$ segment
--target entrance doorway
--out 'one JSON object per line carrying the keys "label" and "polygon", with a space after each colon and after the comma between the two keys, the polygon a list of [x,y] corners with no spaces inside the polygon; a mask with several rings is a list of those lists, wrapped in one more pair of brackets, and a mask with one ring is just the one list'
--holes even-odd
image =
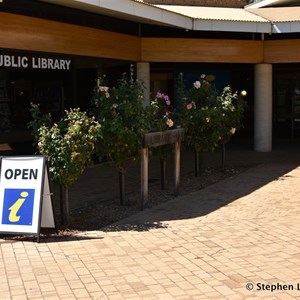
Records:
{"label": "entrance doorway", "polygon": [[296,138],[300,138],[300,70],[294,70],[289,68],[289,69],[276,70],[274,73],[274,84],[273,82],[274,91],[273,89],[274,95],[273,97],[274,101],[273,106],[274,114],[273,112],[274,120],[274,138],[288,138],[292,139]]}

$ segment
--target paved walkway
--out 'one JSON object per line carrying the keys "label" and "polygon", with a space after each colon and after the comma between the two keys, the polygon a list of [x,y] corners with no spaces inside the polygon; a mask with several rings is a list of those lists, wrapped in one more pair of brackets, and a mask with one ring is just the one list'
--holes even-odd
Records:
{"label": "paved walkway", "polygon": [[220,299],[300,299],[300,162],[299,147],[292,150],[287,149],[264,156],[264,162],[239,175],[189,195],[180,197],[149,210],[144,211],[101,230],[81,233],[73,237],[55,237],[42,240],[39,244],[32,240],[0,239],[0,299],[126,299],[179,299],[183,300]]}

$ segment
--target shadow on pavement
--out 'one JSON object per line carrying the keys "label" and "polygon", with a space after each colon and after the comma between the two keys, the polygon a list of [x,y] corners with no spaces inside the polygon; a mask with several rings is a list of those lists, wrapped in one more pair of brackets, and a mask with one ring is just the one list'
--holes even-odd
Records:
{"label": "shadow on pavement", "polygon": [[[224,180],[200,190],[174,199],[141,212],[102,229],[102,231],[146,231],[152,229],[164,228],[168,226],[168,221],[181,220],[199,217],[207,215],[231,203],[240,198],[250,194],[271,182],[275,180],[286,180],[290,175],[288,173],[300,165],[299,143],[294,144],[285,144],[275,149],[270,153],[258,153],[253,151],[248,153],[248,161],[258,162],[258,165],[230,178]],[[229,156],[236,155],[237,160],[241,159],[242,154],[233,149]]]}

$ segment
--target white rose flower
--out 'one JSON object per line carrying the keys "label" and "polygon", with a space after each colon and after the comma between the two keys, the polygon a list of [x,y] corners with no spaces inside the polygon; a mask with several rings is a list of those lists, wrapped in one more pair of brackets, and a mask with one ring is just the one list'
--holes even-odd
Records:
{"label": "white rose flower", "polygon": [[195,83],[193,84],[196,89],[198,89],[202,86],[201,85],[200,81],[195,81],[197,82],[193,82]]}

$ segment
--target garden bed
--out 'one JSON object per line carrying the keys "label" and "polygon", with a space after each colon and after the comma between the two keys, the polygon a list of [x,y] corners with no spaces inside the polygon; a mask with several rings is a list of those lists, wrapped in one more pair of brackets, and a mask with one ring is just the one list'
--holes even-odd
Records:
{"label": "garden bed", "polygon": [[[94,203],[82,209],[78,209],[71,212],[70,221],[70,225],[66,228],[62,226],[59,230],[59,234],[69,234],[76,233],[80,231],[86,231],[97,230],[137,213],[140,211],[140,192],[137,190],[126,195],[129,205],[125,206],[121,206],[118,199],[106,201],[102,201],[98,203]],[[206,168],[203,174],[199,177],[195,177],[194,172],[191,172],[182,176],[180,184],[180,195],[179,197],[202,189],[206,187],[236,175],[250,168],[252,166],[244,166],[236,167],[231,168],[229,167],[222,171],[215,168]],[[149,181],[149,198],[146,209],[160,204],[164,202],[169,201],[175,198],[172,184],[167,184],[166,190],[161,190],[160,185],[160,179],[154,179]]]}

